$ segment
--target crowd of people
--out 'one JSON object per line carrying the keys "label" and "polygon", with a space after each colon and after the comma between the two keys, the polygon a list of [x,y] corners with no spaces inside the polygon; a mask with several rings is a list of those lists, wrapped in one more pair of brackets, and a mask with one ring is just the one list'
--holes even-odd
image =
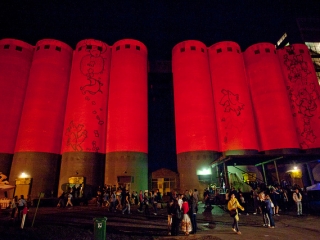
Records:
{"label": "crowd of people", "polygon": [[255,188],[257,189],[252,189],[246,200],[244,193],[242,193],[240,189],[236,190],[234,187],[230,190],[231,191],[227,190],[225,195],[226,209],[230,212],[230,216],[233,217],[234,221],[232,226],[232,230],[236,232],[237,234],[241,234],[238,227],[239,215],[243,214],[245,215],[249,215],[247,208],[250,207],[253,211],[254,215],[258,214],[262,215],[263,226],[270,228],[275,228],[275,224],[274,217],[280,217],[279,211],[286,212],[293,205],[295,205],[297,213],[297,216],[302,216],[302,204],[303,196],[307,197],[307,191],[301,191],[301,187],[295,185],[292,189],[287,186],[283,187],[280,185],[268,186],[261,184]]}

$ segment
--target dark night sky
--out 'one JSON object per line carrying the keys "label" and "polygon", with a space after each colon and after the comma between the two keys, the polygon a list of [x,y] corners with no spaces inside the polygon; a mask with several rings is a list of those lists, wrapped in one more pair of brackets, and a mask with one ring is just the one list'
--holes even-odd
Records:
{"label": "dark night sky", "polygon": [[[0,2],[0,38],[15,38],[35,45],[37,41],[46,38],[53,38],[64,42],[75,48],[77,42],[84,39],[91,38],[101,40],[112,46],[118,39],[133,38],[141,41],[147,46],[150,60],[171,60],[171,49],[178,43],[184,40],[194,39],[202,41],[208,46],[220,41],[230,40],[239,43],[243,51],[250,45],[260,42],[268,42],[275,43],[294,22],[295,18],[301,16],[315,16],[319,18],[320,0],[263,0],[213,0],[201,1],[147,0],[115,1],[52,0],[27,1],[4,0]],[[174,121],[171,112],[165,120],[162,125],[158,122],[150,122],[149,130],[153,132],[151,136],[155,142],[155,147],[150,148],[149,155],[158,162],[150,165],[152,171],[165,166],[166,168],[174,155],[174,146],[167,146],[165,141],[167,137],[169,143],[174,142],[174,136],[172,137],[174,125],[166,123]],[[157,112],[156,108],[162,108],[158,112],[173,111],[172,102],[172,92],[160,88],[155,94],[162,97],[159,102],[149,109],[153,113]],[[157,144],[157,134],[163,134],[160,138]],[[176,171],[176,165],[168,167]],[[154,76],[155,82],[162,80]],[[155,117],[149,119],[158,119]]]}

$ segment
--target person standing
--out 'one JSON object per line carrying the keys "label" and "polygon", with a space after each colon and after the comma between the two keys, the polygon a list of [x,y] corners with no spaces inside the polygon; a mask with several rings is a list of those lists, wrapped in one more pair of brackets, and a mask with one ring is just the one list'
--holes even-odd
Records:
{"label": "person standing", "polygon": [[241,233],[239,230],[238,222],[239,222],[238,208],[244,211],[244,208],[241,206],[236,198],[234,193],[232,193],[230,199],[228,203],[228,209],[231,213],[234,212],[234,214],[232,214],[233,219],[234,219],[232,227],[232,230],[238,234],[242,234]]}
{"label": "person standing", "polygon": [[22,213],[23,217],[22,215],[21,225],[21,229],[25,228],[24,227],[25,222],[27,213],[28,211],[27,204],[25,204],[23,208]]}
{"label": "person standing", "polygon": [[297,216],[301,216],[302,214],[302,194],[300,193],[298,188],[296,188],[294,193],[293,194],[293,199],[296,204],[297,210]]}
{"label": "person standing", "polygon": [[189,210],[189,205],[186,197],[183,197],[182,200],[183,201],[182,208],[181,208],[183,212],[183,217],[181,225],[181,229],[184,233],[187,237],[192,230],[191,222],[190,218],[188,214]]}
{"label": "person standing", "polygon": [[273,218],[273,214],[272,201],[269,195],[265,195],[265,201],[264,199],[265,205],[266,213],[268,216],[270,225],[269,223],[268,227],[270,228],[274,228],[275,226],[274,220]]}
{"label": "person standing", "polygon": [[23,209],[26,204],[27,206],[27,203],[24,198],[24,195],[21,195],[20,199],[18,201],[18,219],[20,222],[21,216],[21,212]]}
{"label": "person standing", "polygon": [[171,235],[172,223],[172,217],[175,212],[172,211],[174,211],[173,207],[174,199],[170,199],[167,203],[167,212],[168,216],[167,220],[168,234],[169,235]]}
{"label": "person standing", "polygon": [[19,197],[15,196],[12,201],[11,204],[11,210],[12,208],[11,215],[11,219],[14,219],[17,211],[19,210],[17,209],[18,203],[18,198]]}
{"label": "person standing", "polygon": [[172,199],[173,203],[171,207],[170,206],[171,210],[172,218],[171,231],[171,235],[173,236],[177,236],[179,233],[179,229],[180,219],[178,217],[178,212],[181,211],[177,199]]}
{"label": "person standing", "polygon": [[142,190],[140,190],[139,195],[139,205],[138,212],[142,212],[144,200],[144,196]]}
{"label": "person standing", "polygon": [[197,189],[194,189],[194,191],[190,190],[189,195],[190,193],[190,200],[189,198],[190,206],[190,212],[189,210],[192,227],[192,232],[189,233],[194,234],[196,234],[197,230],[197,223],[196,216],[198,209],[198,194]]}

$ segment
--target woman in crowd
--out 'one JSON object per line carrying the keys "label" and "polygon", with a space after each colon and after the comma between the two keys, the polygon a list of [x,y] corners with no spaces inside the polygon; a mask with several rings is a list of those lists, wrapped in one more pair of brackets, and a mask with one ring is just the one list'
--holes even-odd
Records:
{"label": "woman in crowd", "polygon": [[230,199],[228,203],[228,209],[232,214],[234,211],[234,214],[230,215],[233,217],[234,221],[233,220],[232,230],[238,234],[241,234],[241,231],[240,233],[238,225],[239,219],[238,210],[237,210],[238,208],[244,211],[244,208],[240,205],[238,201],[235,197],[235,195],[236,194],[232,193]]}
{"label": "woman in crowd", "polygon": [[183,217],[181,225],[181,229],[184,233],[185,235],[189,235],[189,234],[192,230],[191,222],[190,218],[188,214],[189,210],[189,205],[186,197],[183,197],[182,200],[183,201],[182,208],[181,208],[183,212]]}
{"label": "woman in crowd", "polygon": [[176,199],[172,199],[173,203],[171,207],[170,206],[171,210],[172,218],[171,231],[171,235],[173,236],[177,236],[179,232],[179,227],[180,221],[178,217],[178,211],[181,211],[177,200]]}

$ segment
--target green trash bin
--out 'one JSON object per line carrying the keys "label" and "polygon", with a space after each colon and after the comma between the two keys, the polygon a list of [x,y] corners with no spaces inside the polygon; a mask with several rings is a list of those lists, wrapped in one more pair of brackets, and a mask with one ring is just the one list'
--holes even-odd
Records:
{"label": "green trash bin", "polygon": [[106,224],[107,218],[105,217],[101,218],[94,218],[94,239],[97,240],[105,240],[106,238]]}

